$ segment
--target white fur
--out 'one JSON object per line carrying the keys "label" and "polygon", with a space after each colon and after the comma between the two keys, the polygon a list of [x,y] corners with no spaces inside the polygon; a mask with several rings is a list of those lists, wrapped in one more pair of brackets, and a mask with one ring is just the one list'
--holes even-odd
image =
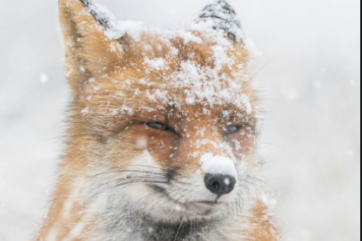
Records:
{"label": "white fur", "polygon": [[[168,241],[175,233],[174,229],[163,231],[165,236],[160,236],[160,227],[157,223],[162,222],[175,225],[189,222],[208,223],[207,227],[195,227],[192,233],[182,239],[183,241],[220,240],[244,240],[243,234],[240,230],[240,226],[248,226],[247,222],[242,217],[248,216],[247,212],[255,202],[253,195],[246,191],[250,188],[249,184],[243,182],[246,178],[245,166],[241,164],[236,164],[235,168],[239,182],[232,193],[222,196],[219,201],[220,205],[212,206],[194,203],[198,201],[212,201],[216,200],[216,195],[207,190],[204,183],[204,176],[200,173],[195,173],[190,176],[179,178],[175,181],[168,184],[158,184],[159,187],[165,188],[167,195],[157,192],[144,183],[134,183],[121,186],[115,184],[123,182],[127,176],[140,177],[147,175],[146,172],[160,170],[161,168],[146,150],[121,170],[136,170],[142,172],[135,174],[124,172],[115,172],[109,167],[94,166],[89,173],[84,190],[84,201],[89,210],[85,212],[87,217],[81,220],[85,222],[96,219],[96,228],[87,233],[87,241],[118,241],[122,240],[145,241],[153,240],[162,241]],[[97,204],[91,202],[86,204],[86,200],[94,200]],[[233,231],[234,223],[238,229]],[[189,182],[191,185],[184,184]]]}

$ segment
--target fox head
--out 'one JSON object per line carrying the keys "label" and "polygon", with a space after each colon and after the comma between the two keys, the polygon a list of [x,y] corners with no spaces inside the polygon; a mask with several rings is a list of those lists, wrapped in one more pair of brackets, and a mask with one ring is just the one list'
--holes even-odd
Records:
{"label": "fox head", "polygon": [[88,0],[60,0],[60,20],[66,47],[66,72],[73,94],[69,135],[69,148],[64,169],[72,178],[83,177],[85,202],[90,203],[100,197],[104,200],[102,210],[111,215],[118,212],[138,213],[163,222],[178,222],[182,220],[204,220],[221,218],[240,209],[257,162],[256,150],[257,128],[257,93],[252,86],[252,77],[249,70],[249,54],[244,43],[244,36],[235,12],[230,5],[223,0],[219,0],[204,9],[195,23],[183,29],[173,30],[151,30],[130,22],[119,23],[103,8]]}

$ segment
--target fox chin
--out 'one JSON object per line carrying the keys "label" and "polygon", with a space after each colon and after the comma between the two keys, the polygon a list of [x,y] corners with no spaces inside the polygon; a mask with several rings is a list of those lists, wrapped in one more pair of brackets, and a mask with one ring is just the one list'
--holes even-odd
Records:
{"label": "fox chin", "polygon": [[280,239],[280,233],[267,202],[262,198],[263,188],[257,176],[258,169],[263,164],[258,155],[258,140],[260,121],[258,115],[258,93],[253,86],[249,52],[245,44],[245,36],[235,10],[224,0],[215,1],[203,9],[195,22],[181,29],[171,30],[157,30],[144,27],[138,24],[117,22],[107,9],[89,0],[59,0],[60,22],[66,49],[66,75],[72,90],[72,103],[69,110],[69,127],[67,135],[67,148],[59,170],[60,174],[49,213],[35,240],[40,241],[197,241],[207,240],[218,241],[276,241]]}

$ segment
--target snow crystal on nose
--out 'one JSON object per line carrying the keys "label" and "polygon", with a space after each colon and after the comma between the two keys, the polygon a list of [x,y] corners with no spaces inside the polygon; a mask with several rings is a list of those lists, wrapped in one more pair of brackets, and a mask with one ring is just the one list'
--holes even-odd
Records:
{"label": "snow crystal on nose", "polygon": [[227,186],[229,186],[231,184],[231,180],[229,178],[225,178],[224,180],[224,184]]}
{"label": "snow crystal on nose", "polygon": [[237,177],[237,173],[234,161],[229,158],[222,156],[213,156],[215,155],[209,153],[202,156],[200,160],[202,167],[201,167],[203,172],[208,174],[217,175],[228,175],[233,177]]}

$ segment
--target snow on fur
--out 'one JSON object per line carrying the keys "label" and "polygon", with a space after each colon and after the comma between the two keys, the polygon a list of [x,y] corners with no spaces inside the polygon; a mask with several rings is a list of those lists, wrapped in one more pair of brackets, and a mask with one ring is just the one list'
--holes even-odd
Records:
{"label": "snow on fur", "polygon": [[[202,12],[199,19],[194,23],[186,27],[186,30],[163,30],[152,28],[147,28],[139,22],[125,21],[117,22],[113,15],[106,9],[90,0],[81,0],[90,12],[105,29],[106,36],[112,39],[120,39],[126,34],[135,41],[139,42],[143,33],[151,33],[157,35],[163,42],[166,46],[171,46],[171,40],[179,37],[183,39],[185,45],[191,43],[199,44],[204,41],[208,42],[212,42],[212,49],[213,53],[210,58],[214,61],[214,66],[202,66],[198,64],[196,60],[190,59],[181,63],[180,69],[164,80],[168,82],[165,88],[154,91],[150,87],[157,84],[152,82],[151,78],[145,77],[139,82],[149,88],[147,95],[151,102],[160,101],[165,104],[170,102],[170,91],[169,87],[176,89],[182,89],[186,96],[186,103],[192,105],[200,103],[204,103],[210,106],[232,103],[250,115],[253,111],[249,96],[243,93],[242,95],[244,82],[250,81],[250,74],[246,63],[235,63],[235,60],[228,55],[234,48],[233,42],[230,39],[230,33],[237,42],[242,42],[243,35],[239,21],[235,12],[229,4],[225,0],[220,0],[206,7]],[[150,73],[157,71],[168,71],[167,56],[165,59],[157,57],[153,59],[145,58],[144,61],[146,71]],[[222,69],[233,69],[233,78],[222,73]],[[172,48],[176,51],[169,53],[177,56],[178,52],[177,48]],[[175,103],[179,108],[182,103]],[[226,31],[229,35],[224,35]],[[115,49],[112,45],[110,49]]]}
{"label": "snow on fur", "polygon": [[94,17],[105,29],[110,30],[116,31],[117,28],[116,23],[116,18],[109,11],[109,10],[102,6],[97,3],[96,3],[91,0],[80,0],[86,7],[88,10]]}
{"label": "snow on fur", "polygon": [[216,2],[205,7],[201,13],[199,17],[198,22],[211,22],[214,29],[219,29],[223,30],[236,42],[240,43],[244,41],[245,36],[242,30],[241,24],[233,7],[224,0],[217,0]]}
{"label": "snow on fur", "polygon": [[88,10],[90,14],[92,14],[95,19],[104,27],[106,35],[111,39],[118,39],[122,37],[127,33],[131,35],[135,40],[139,35],[140,31],[142,31],[142,23],[133,21],[124,21],[118,22],[112,13],[108,9],[97,3],[91,0],[79,0],[84,4]]}
{"label": "snow on fur", "polygon": [[210,153],[203,155],[200,160],[202,167],[201,167],[203,172],[209,174],[216,175],[220,174],[235,177],[238,175],[235,166],[234,161],[229,158],[221,156],[215,156]]}
{"label": "snow on fur", "polygon": [[[242,30],[241,24],[235,11],[231,5],[224,0],[217,0],[216,2],[205,7],[200,14],[198,20],[197,18],[197,23],[204,22],[210,23],[210,26],[216,30],[222,30],[226,32],[235,42],[241,43],[245,41],[245,36]],[[132,32],[136,29],[141,30],[140,26],[143,24],[137,22],[129,21],[121,22],[117,22],[113,14],[109,12],[109,10],[97,3],[93,2],[93,0],[80,0],[87,8],[88,10],[100,24],[104,27],[111,38],[117,39],[122,37],[126,33]],[[182,33],[187,33],[185,32],[179,32]]]}

